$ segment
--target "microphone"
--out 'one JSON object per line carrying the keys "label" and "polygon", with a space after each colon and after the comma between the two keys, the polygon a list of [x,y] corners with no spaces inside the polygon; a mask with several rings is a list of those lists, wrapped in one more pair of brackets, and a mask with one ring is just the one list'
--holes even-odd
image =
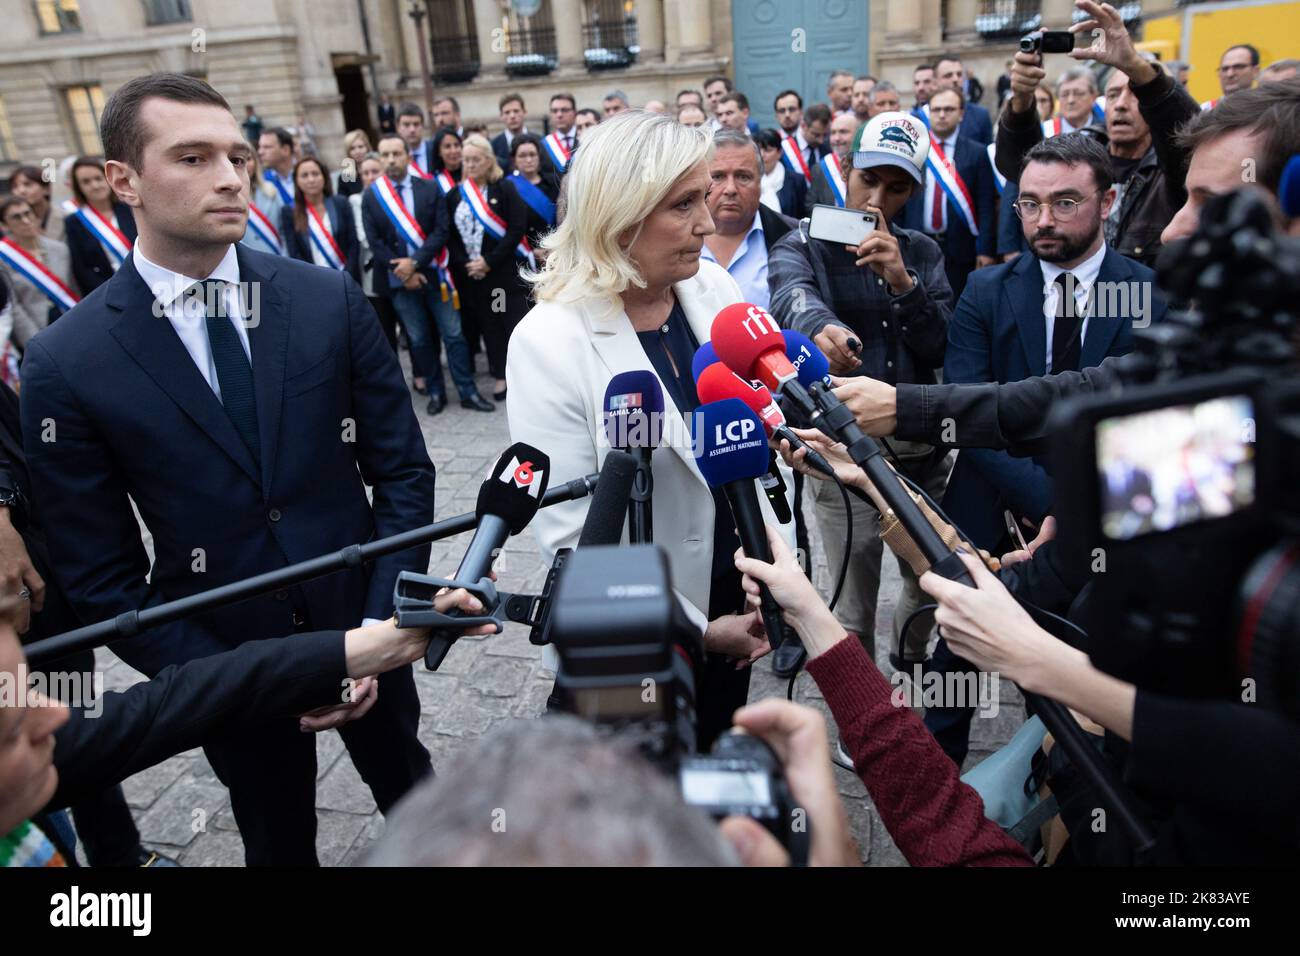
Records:
{"label": "microphone", "polygon": [[698,382],[701,374],[706,368],[720,361],[716,351],[711,342],[706,342],[698,348],[692,361],[692,379]]}
{"label": "microphone", "polygon": [[629,498],[632,492],[637,473],[637,462],[634,456],[626,452],[614,449],[606,455],[578,542],[578,548],[603,545],[617,545],[621,543]]}
{"label": "microphone", "polygon": [[[769,458],[762,422],[740,399],[729,398],[699,406],[694,412],[696,463],[710,488],[721,488],[727,496],[744,553],[748,556],[771,564],[772,558],[753,480],[762,478],[767,473]],[[760,584],[760,611],[772,648],[781,643],[784,632],[780,608],[767,586]]]}
{"label": "microphone", "polygon": [[810,338],[798,331],[786,329],[781,333],[786,345],[786,355],[795,368],[800,382],[807,390],[820,383],[827,388],[831,388],[829,363],[825,356]]}
{"label": "microphone", "polygon": [[973,587],[974,582],[958,555],[946,545],[884,461],[878,443],[862,431],[851,412],[823,382],[814,382],[808,389],[799,380],[799,374],[786,353],[786,340],[773,317],[765,310],[750,303],[738,303],[722,308],[713,321],[710,337],[721,360],[743,378],[754,378],[790,399],[818,430],[843,443],[854,462],[862,468],[937,574]]}
{"label": "microphone", "polygon": [[[495,557],[508,537],[519,533],[529,524],[539,507],[548,482],[549,458],[542,452],[524,443],[515,443],[505,450],[480,486],[475,513],[478,526],[454,577],[458,581],[480,582],[487,578]],[[432,632],[425,658],[426,668],[437,670],[458,635],[455,631],[440,629]]]}
{"label": "microphone", "polygon": [[697,393],[702,404],[728,398],[739,398],[760,418],[769,436],[788,441],[793,449],[807,448],[807,460],[810,465],[827,477],[835,479],[834,470],[822,455],[810,447],[789,428],[783,414],[766,386],[745,381],[719,361],[703,371],[697,379]]}
{"label": "microphone", "polygon": [[627,516],[630,544],[651,543],[653,536],[652,501],[653,489],[652,455],[660,440],[665,406],[662,390],[654,373],[646,369],[619,373],[612,377],[606,389],[603,416],[606,435],[612,448],[633,454],[636,466],[635,480],[627,504]]}

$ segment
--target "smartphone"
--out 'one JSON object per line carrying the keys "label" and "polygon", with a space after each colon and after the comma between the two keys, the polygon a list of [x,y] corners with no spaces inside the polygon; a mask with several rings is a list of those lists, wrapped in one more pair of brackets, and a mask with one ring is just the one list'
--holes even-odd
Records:
{"label": "smartphone", "polygon": [[809,234],[814,239],[845,245],[859,246],[876,227],[876,216],[872,213],[825,204],[815,204],[812,209]]}
{"label": "smartphone", "polygon": [[1011,511],[1008,509],[1004,511],[1004,518],[1009,535],[1016,546],[1016,550],[1028,550],[1028,546],[1019,528],[1017,520]]}

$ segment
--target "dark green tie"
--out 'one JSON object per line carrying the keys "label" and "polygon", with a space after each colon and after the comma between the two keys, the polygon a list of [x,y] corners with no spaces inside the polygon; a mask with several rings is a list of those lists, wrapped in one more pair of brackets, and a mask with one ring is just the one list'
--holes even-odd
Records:
{"label": "dark green tie", "polygon": [[211,279],[203,282],[202,291],[204,296],[207,334],[217,375],[221,399],[227,414],[252,455],[260,467],[260,447],[252,369],[239,337],[225,308],[225,282]]}

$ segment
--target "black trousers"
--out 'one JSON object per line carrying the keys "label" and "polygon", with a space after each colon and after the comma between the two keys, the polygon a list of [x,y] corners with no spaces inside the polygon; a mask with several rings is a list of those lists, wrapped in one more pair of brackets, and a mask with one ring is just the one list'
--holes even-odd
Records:
{"label": "black trousers", "polygon": [[[316,735],[299,731],[297,716],[266,723],[251,731],[221,735],[210,740],[203,749],[218,777],[230,792],[232,809],[244,843],[247,866],[318,866],[316,851]],[[385,813],[418,782],[433,772],[429,754],[418,739],[419,703],[411,667],[405,667],[379,676],[379,699],[367,715],[338,729],[360,778],[368,785],[380,811]]]}
{"label": "black trousers", "polygon": [[[515,327],[527,312],[529,307],[526,291],[520,283],[513,281],[503,284],[495,281],[491,273],[483,280],[467,278],[461,289],[462,325],[468,341],[470,325],[487,352],[490,375],[497,379],[504,379],[507,360],[509,339]],[[477,347],[471,343],[471,351],[476,353]]]}

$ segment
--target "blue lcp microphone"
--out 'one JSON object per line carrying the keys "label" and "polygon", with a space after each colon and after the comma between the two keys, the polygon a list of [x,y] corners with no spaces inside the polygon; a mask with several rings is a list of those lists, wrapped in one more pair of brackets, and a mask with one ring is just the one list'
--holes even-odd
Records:
{"label": "blue lcp microphone", "polygon": [[617,373],[611,379],[605,392],[604,427],[611,447],[632,454],[636,460],[636,473],[628,505],[628,526],[629,542],[633,544],[651,543],[653,536],[652,500],[653,490],[652,455],[660,440],[664,418],[664,397],[657,376],[648,369]]}
{"label": "blue lcp microphone", "polygon": [[[730,398],[698,406],[693,416],[696,463],[709,486],[722,489],[727,497],[744,553],[752,558],[771,564],[772,558],[754,481],[766,475],[769,467],[769,451],[764,427],[757,415],[740,399]],[[782,641],[783,625],[780,608],[765,585],[760,585],[760,609],[771,647],[775,648]]]}

